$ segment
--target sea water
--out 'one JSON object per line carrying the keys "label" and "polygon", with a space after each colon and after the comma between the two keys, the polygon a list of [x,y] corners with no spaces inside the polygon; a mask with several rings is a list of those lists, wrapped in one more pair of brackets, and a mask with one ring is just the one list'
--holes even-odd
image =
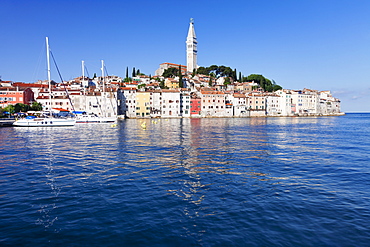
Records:
{"label": "sea water", "polygon": [[[340,117],[316,117],[169,119],[142,120],[128,119],[117,124],[82,124],[72,127],[0,128],[0,246],[370,246],[370,114],[348,114]],[[142,122],[146,122],[146,128],[142,128]]]}

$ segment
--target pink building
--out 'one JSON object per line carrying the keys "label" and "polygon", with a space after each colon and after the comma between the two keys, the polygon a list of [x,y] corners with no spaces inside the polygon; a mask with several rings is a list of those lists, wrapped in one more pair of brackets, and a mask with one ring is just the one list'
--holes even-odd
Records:
{"label": "pink building", "polygon": [[5,107],[9,105],[14,105],[18,103],[25,104],[31,104],[34,100],[34,95],[33,91],[29,88],[22,90],[24,89],[20,89],[12,87],[3,87],[1,88],[0,89],[0,107],[4,108]]}
{"label": "pink building", "polygon": [[193,97],[195,98],[191,98],[190,107],[190,112],[191,116],[195,116],[195,115],[199,116],[201,111],[201,99],[197,97]]}

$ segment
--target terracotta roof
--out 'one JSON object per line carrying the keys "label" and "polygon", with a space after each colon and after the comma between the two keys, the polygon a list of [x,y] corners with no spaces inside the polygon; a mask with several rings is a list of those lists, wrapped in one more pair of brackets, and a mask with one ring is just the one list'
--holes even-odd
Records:
{"label": "terracotta roof", "polygon": [[136,88],[130,87],[120,87],[121,90],[136,90]]}

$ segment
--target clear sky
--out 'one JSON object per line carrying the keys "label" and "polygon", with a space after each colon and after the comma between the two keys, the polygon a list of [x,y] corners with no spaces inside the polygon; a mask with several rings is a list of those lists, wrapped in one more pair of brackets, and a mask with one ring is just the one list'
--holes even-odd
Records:
{"label": "clear sky", "polygon": [[[190,0],[185,1],[151,0],[62,0],[0,0],[0,75],[3,80],[30,82],[46,79],[45,36],[49,37],[50,45],[64,80],[72,79],[81,75],[81,61],[84,60],[90,76],[96,73],[100,75],[101,60],[105,61],[109,75],[125,76],[127,66],[131,75],[133,67],[148,75],[153,75],[160,63],[166,62],[186,64],[186,48],[185,44],[190,18],[194,18],[195,31],[198,39],[198,66],[225,65],[242,72],[246,76],[250,74],[261,74],[287,89],[302,89],[331,90],[334,96],[342,100],[342,110],[346,112],[363,111],[370,111],[370,0],[244,0],[214,1]],[[52,71],[52,79],[59,81],[58,75]]]}

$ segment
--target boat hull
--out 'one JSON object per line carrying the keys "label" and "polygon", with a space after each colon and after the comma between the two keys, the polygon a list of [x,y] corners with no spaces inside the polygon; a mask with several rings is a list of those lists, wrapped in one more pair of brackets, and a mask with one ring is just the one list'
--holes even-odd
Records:
{"label": "boat hull", "polygon": [[117,120],[117,118],[103,117],[77,117],[76,122],[77,124],[84,123],[115,123]]}
{"label": "boat hull", "polygon": [[61,127],[66,126],[66,127],[70,126],[74,126],[76,122],[76,120],[72,119],[67,119],[49,118],[35,118],[31,119],[22,119],[18,120],[13,123],[13,126],[20,127]]}

